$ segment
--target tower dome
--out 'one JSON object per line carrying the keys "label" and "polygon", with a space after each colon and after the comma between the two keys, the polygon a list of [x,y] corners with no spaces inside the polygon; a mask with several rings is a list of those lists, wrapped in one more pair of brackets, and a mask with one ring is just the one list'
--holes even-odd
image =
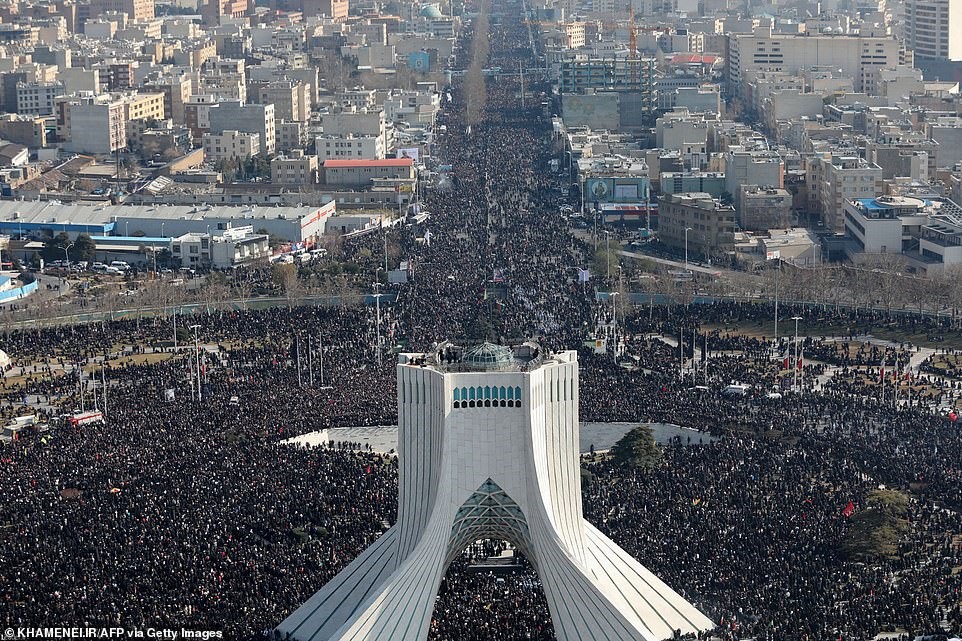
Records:
{"label": "tower dome", "polygon": [[466,350],[462,358],[463,363],[473,368],[485,370],[503,368],[511,365],[515,359],[512,350],[508,347],[487,342],[484,342]]}

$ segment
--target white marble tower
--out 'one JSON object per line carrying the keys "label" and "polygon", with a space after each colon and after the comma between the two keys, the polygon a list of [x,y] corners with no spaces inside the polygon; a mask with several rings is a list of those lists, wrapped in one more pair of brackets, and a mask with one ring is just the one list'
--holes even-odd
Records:
{"label": "white marble tower", "polygon": [[397,523],[277,627],[280,632],[300,641],[421,641],[426,639],[440,582],[450,562],[472,542],[487,538],[508,540],[530,560],[541,580],[558,640],[655,641],[670,638],[677,629],[684,633],[712,629],[714,623],[582,518],[579,452],[578,367],[576,351],[546,354],[533,342],[511,348],[485,343],[466,348],[444,343],[432,354],[402,354],[397,369],[399,416],[399,506]]}

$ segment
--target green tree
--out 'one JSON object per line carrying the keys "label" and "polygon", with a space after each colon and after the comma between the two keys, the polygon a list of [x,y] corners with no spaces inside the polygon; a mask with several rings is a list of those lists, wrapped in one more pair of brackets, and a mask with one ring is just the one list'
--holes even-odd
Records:
{"label": "green tree", "polygon": [[595,251],[593,259],[593,267],[594,275],[598,278],[607,278],[610,274],[611,278],[617,277],[617,268],[620,263],[620,258],[618,252],[619,247],[615,242],[607,249],[604,242],[599,243],[597,251]]}
{"label": "green tree", "polygon": [[646,425],[639,425],[628,432],[611,448],[611,454],[614,460],[618,463],[645,470],[655,469],[662,461],[662,453],[655,441],[650,426]]}
{"label": "green tree", "polygon": [[65,232],[60,232],[55,236],[45,241],[42,252],[43,258],[47,261],[60,260],[64,260],[64,251],[70,244],[69,235]]}
{"label": "green tree", "polygon": [[74,245],[69,252],[72,259],[80,261],[86,261],[91,262],[95,260],[96,248],[96,244],[92,239],[90,235],[86,233],[80,233],[74,243]]}

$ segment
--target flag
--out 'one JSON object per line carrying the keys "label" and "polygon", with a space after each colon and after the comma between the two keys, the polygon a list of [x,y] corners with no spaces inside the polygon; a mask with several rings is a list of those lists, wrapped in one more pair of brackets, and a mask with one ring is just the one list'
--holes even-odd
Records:
{"label": "flag", "polygon": [[879,378],[879,383],[884,383],[885,369],[885,361],[884,358],[881,364]]}
{"label": "flag", "polygon": [[786,347],[786,350],[785,354],[783,358],[783,364],[782,369],[789,369],[790,357],[790,349]]}
{"label": "flag", "polygon": [[590,270],[578,268],[578,282],[583,283],[587,283],[590,279]]}
{"label": "flag", "polygon": [[842,511],[842,515],[846,518],[848,518],[855,512],[855,507],[852,501],[850,500]]}
{"label": "flag", "polygon": [[804,350],[802,350],[799,355],[799,357],[797,361],[797,367],[798,371],[803,369],[804,355]]}

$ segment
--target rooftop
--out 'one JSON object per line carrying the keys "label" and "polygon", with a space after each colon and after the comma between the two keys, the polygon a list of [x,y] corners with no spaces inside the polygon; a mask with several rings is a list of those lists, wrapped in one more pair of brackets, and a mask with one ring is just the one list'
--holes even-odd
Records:
{"label": "rooftop", "polygon": [[391,159],[369,159],[343,160],[329,159],[324,161],[324,168],[350,168],[373,167],[411,167],[414,163],[413,159],[409,158],[395,158]]}
{"label": "rooftop", "polygon": [[166,220],[246,220],[251,224],[258,219],[276,219],[299,220],[312,215],[325,207],[313,205],[299,207],[238,205],[143,205],[68,203],[53,200],[49,201],[0,201],[0,227],[5,223],[7,228],[13,223],[44,223],[52,226],[86,224],[102,225],[121,219],[131,219],[140,218]]}
{"label": "rooftop", "polygon": [[430,367],[443,372],[520,372],[532,370],[552,356],[535,342],[527,341],[513,345],[498,344],[487,341],[467,341],[444,341],[431,353],[402,355],[400,363],[409,365]]}

